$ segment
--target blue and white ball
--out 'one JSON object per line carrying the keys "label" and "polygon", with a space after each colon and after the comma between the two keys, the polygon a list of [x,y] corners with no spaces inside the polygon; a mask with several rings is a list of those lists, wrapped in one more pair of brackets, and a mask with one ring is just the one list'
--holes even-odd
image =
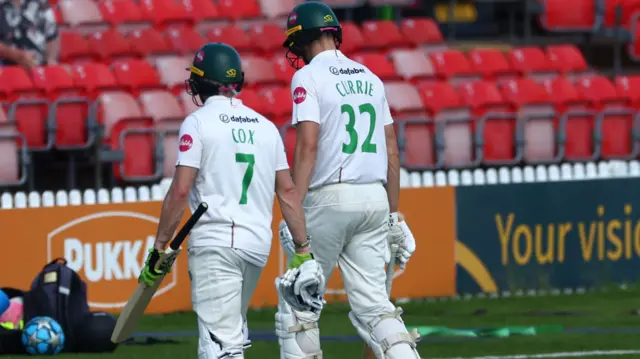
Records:
{"label": "blue and white ball", "polygon": [[25,347],[27,352],[31,355],[54,355],[60,353],[64,347],[65,337],[61,326],[53,319],[49,317],[35,317],[25,324],[22,334],[22,342]]}

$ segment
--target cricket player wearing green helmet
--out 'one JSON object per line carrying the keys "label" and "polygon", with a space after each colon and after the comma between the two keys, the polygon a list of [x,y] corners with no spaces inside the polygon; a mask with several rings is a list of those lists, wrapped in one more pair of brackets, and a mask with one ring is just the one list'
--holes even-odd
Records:
{"label": "cricket player wearing green helmet", "polygon": [[188,69],[190,76],[186,83],[195,103],[201,107],[185,118],[180,129],[176,170],[170,187],[164,201],[154,248],[150,252],[139,280],[151,285],[160,273],[155,272],[155,265],[182,218],[187,204],[193,212],[202,201],[208,203],[208,210],[192,229],[188,243],[188,260],[193,308],[197,315],[199,335],[198,359],[244,358],[244,346],[247,340],[243,328],[249,303],[269,254],[272,240],[272,213],[275,189],[283,214],[300,248],[295,255],[297,266],[305,266],[308,277],[321,276],[320,269],[309,252],[305,221],[300,199],[291,177],[281,137],[274,124],[235,97],[242,89],[244,77],[240,56],[234,48],[222,43],[208,43],[197,51],[192,64]]}
{"label": "cricket player wearing green helmet", "polygon": [[[351,309],[349,318],[378,359],[415,359],[420,357],[416,349],[417,332],[409,333],[401,317],[402,310],[389,301],[385,283],[385,265],[389,260],[389,245],[398,246],[397,262],[403,267],[415,249],[413,238],[406,235],[402,227],[407,224],[398,222],[399,181],[399,157],[393,122],[382,81],[366,67],[346,57],[339,49],[342,39],[342,29],[334,12],[324,3],[310,1],[299,4],[291,11],[287,20],[284,45],[291,65],[298,69],[292,80],[293,116],[292,122],[297,131],[293,170],[293,178],[300,193],[307,220],[307,230],[313,239],[312,250],[327,279],[338,263]],[[281,348],[281,359],[321,358],[318,327],[319,312],[299,310],[300,306],[288,300],[289,296],[284,289],[276,285],[281,298],[276,317],[276,330]],[[284,247],[288,230],[285,225],[280,231]]]}

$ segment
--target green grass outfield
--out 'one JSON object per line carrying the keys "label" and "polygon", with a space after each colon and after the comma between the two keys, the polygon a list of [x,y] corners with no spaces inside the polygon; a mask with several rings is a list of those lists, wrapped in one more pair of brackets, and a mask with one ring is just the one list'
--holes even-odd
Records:
{"label": "green grass outfield", "polygon": [[[640,358],[640,316],[631,313],[640,308],[640,292],[615,290],[605,292],[569,295],[460,300],[426,303],[409,303],[402,305],[405,311],[404,319],[408,325],[427,325],[463,328],[515,325],[563,325],[566,332],[547,333],[533,336],[481,339],[453,338],[429,338],[420,343],[419,350],[423,358],[467,358],[501,356],[513,356],[508,359],[585,357],[592,358]],[[345,336],[352,341],[323,341],[324,359],[361,358],[363,343],[354,341],[356,334],[347,317],[347,308],[343,305],[328,305],[322,314],[320,325],[322,335],[334,337]],[[196,358],[196,336],[181,336],[175,335],[178,343],[147,345],[122,345],[111,355],[61,355],[60,358],[152,358],[157,359]],[[195,332],[195,319],[192,313],[183,313],[164,316],[145,317],[138,331],[151,332]],[[253,346],[245,354],[246,359],[279,359],[277,342],[271,340],[253,340]],[[250,331],[257,333],[272,333],[274,310],[251,311],[249,318]],[[634,350],[639,352],[631,354],[607,353],[616,350]],[[593,351],[605,351],[600,355],[586,354]],[[553,356],[533,356],[533,354],[553,354]]]}

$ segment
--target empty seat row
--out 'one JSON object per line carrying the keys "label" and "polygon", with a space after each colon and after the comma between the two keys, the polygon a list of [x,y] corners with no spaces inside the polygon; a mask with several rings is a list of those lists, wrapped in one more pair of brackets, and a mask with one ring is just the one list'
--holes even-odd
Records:
{"label": "empty seat row", "polygon": [[299,0],[223,0],[219,1],[173,0],[146,0],[142,1],[126,0],[102,0],[98,1],[86,0],[60,0],[55,7],[59,24],[74,27],[85,27],[89,29],[101,24],[112,26],[147,24],[160,27],[175,23],[191,24],[206,21],[214,21],[237,20],[257,18],[276,18],[286,16]]}
{"label": "empty seat row", "polygon": [[508,79],[519,76],[530,76],[541,79],[563,75],[579,76],[592,73],[580,51],[572,45],[552,45],[544,49],[537,47],[529,47],[515,48],[505,52],[495,49],[483,49],[471,50],[466,53],[456,50],[449,49],[429,52],[421,49],[404,49],[392,50],[388,55],[373,53],[358,53],[351,56],[355,60],[363,63],[383,79],[392,79],[398,77],[409,80],[419,80],[435,78],[450,79],[458,83],[476,79],[481,77],[492,80]]}

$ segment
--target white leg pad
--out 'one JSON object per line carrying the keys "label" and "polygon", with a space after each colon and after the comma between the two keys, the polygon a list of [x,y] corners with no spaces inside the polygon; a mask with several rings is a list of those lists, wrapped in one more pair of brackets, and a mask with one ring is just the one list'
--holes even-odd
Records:
{"label": "white leg pad", "polygon": [[308,312],[302,312],[294,311],[285,301],[279,300],[278,311],[275,316],[276,324],[276,333],[280,347],[280,359],[322,359],[319,330],[318,326],[319,314]]}
{"label": "white leg pad", "polygon": [[353,325],[357,328],[358,333],[373,351],[377,359],[421,359],[416,348],[416,344],[420,337],[417,331],[408,332],[401,318],[402,309],[397,307],[394,313],[383,315],[368,323],[361,321],[354,312],[350,312],[349,317]]}

